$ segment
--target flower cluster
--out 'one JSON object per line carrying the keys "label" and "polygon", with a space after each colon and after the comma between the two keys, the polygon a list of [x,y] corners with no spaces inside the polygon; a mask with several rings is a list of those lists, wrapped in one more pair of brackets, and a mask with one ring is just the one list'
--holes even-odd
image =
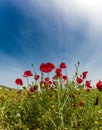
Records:
{"label": "flower cluster", "polygon": [[84,80],[84,78],[85,80],[88,72],[89,71],[86,71],[82,73],[81,78],[79,77],[78,76],[76,80],[77,82],[77,83],[81,84]]}
{"label": "flower cluster", "polygon": [[[52,90],[56,88],[56,85],[63,86],[65,87],[68,82],[69,82],[67,72],[67,66],[64,62],[60,63],[59,67],[55,67],[55,65],[53,63],[49,62],[45,63],[42,63],[39,68],[42,73],[41,77],[40,75],[36,73],[35,68],[34,69],[35,73],[33,74],[30,70],[26,70],[22,76],[26,78],[27,78],[27,82],[28,88],[30,92],[34,92],[34,91],[38,90],[38,86],[40,89],[50,89]],[[77,83],[79,85],[84,85],[84,88],[88,91],[89,91],[94,87],[91,84],[91,80],[86,80],[88,72],[89,71],[84,71],[80,76],[76,75],[74,83]],[[23,86],[23,82],[21,78],[17,78],[15,81],[15,83],[17,84],[17,88],[18,90],[18,85]],[[102,81],[100,81],[96,83],[96,86],[99,91],[102,91]],[[34,82],[33,80],[32,84],[29,84],[29,80],[28,77],[30,77],[33,76]],[[53,70],[55,71],[55,75],[52,76],[54,77],[49,77],[49,72],[50,74]],[[48,76],[46,77],[44,77],[44,74],[48,74]],[[33,63],[32,66],[34,67]]]}

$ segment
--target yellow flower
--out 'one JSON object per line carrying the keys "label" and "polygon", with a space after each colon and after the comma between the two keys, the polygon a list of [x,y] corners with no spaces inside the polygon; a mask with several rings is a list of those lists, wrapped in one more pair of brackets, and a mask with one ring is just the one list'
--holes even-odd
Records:
{"label": "yellow flower", "polygon": [[97,124],[100,122],[96,121],[93,123]]}
{"label": "yellow flower", "polygon": [[98,130],[98,128],[94,129],[97,130]]}

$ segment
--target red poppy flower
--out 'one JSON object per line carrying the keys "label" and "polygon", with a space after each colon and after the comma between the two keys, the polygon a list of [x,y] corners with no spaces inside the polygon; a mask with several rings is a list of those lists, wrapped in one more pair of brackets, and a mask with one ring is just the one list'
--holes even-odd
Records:
{"label": "red poppy flower", "polygon": [[57,68],[56,71],[57,74],[61,73],[63,71],[59,68]]}
{"label": "red poppy flower", "polygon": [[57,78],[58,77],[62,77],[62,72],[61,68],[57,68],[56,71]]}
{"label": "red poppy flower", "polygon": [[63,69],[67,67],[65,63],[63,61],[60,65],[60,69],[61,68]]}
{"label": "red poppy flower", "polygon": [[15,82],[17,85],[21,85],[22,87],[23,83],[22,79],[17,78],[15,81]]}
{"label": "red poppy flower", "polygon": [[96,83],[96,87],[97,87],[99,91],[102,91],[102,81],[100,81]]}
{"label": "red poppy flower", "polygon": [[54,64],[53,64],[49,62],[46,64],[53,69],[55,68]]}
{"label": "red poppy flower", "polygon": [[91,81],[89,80],[87,81],[86,81],[85,85],[86,87],[90,87]]}
{"label": "red poppy flower", "polygon": [[40,70],[43,72],[48,73],[52,71],[55,67],[52,63],[49,62],[45,64],[43,62],[40,66]]}
{"label": "red poppy flower", "polygon": [[58,78],[62,77],[62,73],[57,73],[57,77],[60,77]]}
{"label": "red poppy flower", "polygon": [[80,84],[84,81],[82,79],[77,77],[76,81],[78,81],[76,82]]}
{"label": "red poppy flower", "polygon": [[30,87],[29,90],[29,92],[34,92],[35,91],[33,87]]}
{"label": "red poppy flower", "polygon": [[51,78],[47,77],[46,76],[45,81],[49,81],[49,79]]}
{"label": "red poppy flower", "polygon": [[24,72],[23,77],[33,76],[33,75],[30,70],[28,70]]}
{"label": "red poppy flower", "polygon": [[48,84],[51,85],[52,83],[52,81],[48,81]]}
{"label": "red poppy flower", "polygon": [[68,80],[68,77],[64,75],[61,77],[65,80]]}
{"label": "red poppy flower", "polygon": [[84,104],[81,100],[79,103],[79,106],[83,106]]}
{"label": "red poppy flower", "polygon": [[89,71],[86,71],[82,73],[82,78],[85,79],[88,72]]}
{"label": "red poppy flower", "polygon": [[41,77],[38,75],[34,75],[34,79],[37,80]]}

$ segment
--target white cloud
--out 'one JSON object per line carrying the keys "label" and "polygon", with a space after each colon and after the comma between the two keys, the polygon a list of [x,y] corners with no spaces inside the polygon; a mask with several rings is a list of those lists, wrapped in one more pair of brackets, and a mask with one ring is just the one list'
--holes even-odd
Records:
{"label": "white cloud", "polygon": [[[17,77],[18,79],[18,76],[22,77],[20,76],[21,70],[18,68],[14,68],[10,69],[9,67],[4,68],[6,67],[2,68],[4,69],[0,69],[1,74],[0,77],[0,85],[4,85],[10,87],[16,88],[16,86],[15,81]],[[19,74],[18,75],[18,73],[19,73]]]}
{"label": "white cloud", "polygon": [[14,60],[8,56],[2,53],[0,53],[0,85],[6,85],[4,86],[14,87],[15,89],[15,85],[16,86],[14,82],[15,82],[15,80],[18,76],[21,77],[20,73],[22,73],[23,67],[15,60]]}
{"label": "white cloud", "polygon": [[[81,70],[89,70],[89,74],[88,78],[93,79],[94,86],[98,79],[102,79],[101,73],[102,71],[101,63],[102,65],[101,59],[102,55],[101,50],[102,46],[101,42],[102,40],[101,36],[102,32],[102,1],[100,0],[96,1],[96,0],[76,0],[69,1],[65,0],[55,0],[57,1],[52,1],[55,7],[58,11],[61,16],[65,21],[68,26],[69,26],[73,29],[78,28],[80,29],[81,26],[79,25],[81,24],[84,26],[86,26],[86,29],[87,33],[85,34],[85,38],[83,42],[84,44],[81,45],[78,51],[78,55],[76,57],[77,60],[79,55],[81,61],[83,58],[83,54],[85,58],[85,54],[86,55],[87,61],[83,63],[81,63]],[[88,56],[89,54],[89,58]],[[66,54],[67,56],[67,53]]]}
{"label": "white cloud", "polygon": [[[81,70],[87,69],[91,73],[89,77],[90,78],[92,79],[93,78],[96,82],[95,77],[98,81],[98,78],[101,79],[101,75],[102,69],[101,65],[102,63],[100,60],[102,56],[101,50],[102,46],[101,42],[102,40],[101,36],[102,32],[102,1],[100,0],[76,0],[41,0],[36,1],[34,0],[30,0],[30,4],[32,5],[30,12],[33,16],[33,5],[39,7],[39,10],[45,11],[45,13],[47,13],[51,14],[51,13],[57,17],[58,23],[61,31],[64,29],[62,28],[61,27],[61,21],[65,22],[65,24],[69,26],[67,27],[72,29],[70,30],[80,30],[85,27],[86,28],[82,31],[86,31],[85,34],[85,38],[81,45],[80,46],[76,56],[74,56],[76,60],[84,61],[85,55],[87,60],[83,63],[81,63],[83,69]],[[64,51],[64,55],[66,55],[66,59],[68,54],[69,53],[65,52]],[[67,48],[67,45],[64,46]],[[74,64],[76,62],[75,60]]]}
{"label": "white cloud", "polygon": [[[27,86],[27,82],[26,78],[22,76],[25,71],[27,70],[31,70],[33,74],[33,69],[31,65],[31,68],[29,62],[28,64],[24,64],[27,62],[25,61],[24,63],[24,60],[22,64],[22,62],[15,59],[15,60],[6,55],[2,53],[0,53],[0,85],[2,85],[13,88],[16,88],[17,86],[15,83],[16,78],[20,78],[22,79],[24,84],[22,85]],[[34,80],[33,76],[29,78],[29,83],[32,83],[33,79]]]}
{"label": "white cloud", "polygon": [[[83,42],[80,46],[77,54],[75,57],[76,60],[84,61],[85,55],[87,60],[86,62],[81,63],[81,66],[80,71],[89,70],[89,78],[94,80],[93,82],[95,83],[98,79],[102,79],[101,74],[102,70],[101,63],[102,65],[101,59],[102,55],[101,50],[102,46],[101,42],[102,40],[101,36],[102,32],[102,1],[100,0],[75,0],[30,0],[28,6],[24,5],[23,10],[28,16],[28,14],[33,16],[33,10],[34,6],[38,6],[40,11],[41,10],[44,11],[46,13],[52,14],[56,16],[56,20],[58,20],[59,31],[62,31],[63,29],[61,26],[61,21],[65,22],[66,25],[73,30],[77,30],[76,29],[80,30],[85,27],[85,38]],[[14,82],[15,76],[13,75],[19,75],[22,71],[22,67],[21,67],[18,65],[14,65],[16,62],[13,61],[6,56],[5,57],[1,56],[0,59],[2,59],[2,66],[4,63],[8,64],[8,68],[4,70],[1,69],[2,74],[0,78],[0,84],[3,83],[8,82],[8,86],[10,82],[11,85],[13,80]],[[67,59],[68,52],[64,52],[65,58]],[[22,4],[24,4],[24,2],[21,2],[19,6],[21,7]],[[15,68],[15,66],[18,66],[18,69]],[[5,80],[5,76],[6,74],[7,78]],[[73,64],[77,61],[72,61],[74,62]],[[64,46],[67,48],[67,45]],[[28,7],[32,6],[31,7],[31,8]],[[74,51],[73,54],[74,56]],[[6,59],[4,58],[7,57]],[[9,66],[11,65],[12,67]],[[83,57],[84,55],[84,59]]]}
{"label": "white cloud", "polygon": [[95,18],[100,18],[101,15],[102,17],[102,1],[100,0],[95,1],[97,0],[89,0],[91,1],[87,0],[76,0],[78,1],[74,0],[69,1],[71,0],[53,0],[51,1],[56,8],[57,9],[63,13],[63,15],[67,15],[66,16],[69,14],[70,16],[70,14],[74,17],[76,17],[76,15],[84,17],[87,17],[94,22],[93,19],[97,21],[101,21],[100,20]]}

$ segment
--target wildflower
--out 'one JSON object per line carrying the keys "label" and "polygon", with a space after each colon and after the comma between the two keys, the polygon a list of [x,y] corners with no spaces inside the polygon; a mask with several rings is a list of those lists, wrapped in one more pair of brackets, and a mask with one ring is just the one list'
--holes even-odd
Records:
{"label": "wildflower", "polygon": [[48,81],[48,85],[49,83],[51,86],[52,82],[53,81]]}
{"label": "wildflower", "polygon": [[49,81],[49,77],[47,77],[46,76],[45,81]]}
{"label": "wildflower", "polygon": [[41,88],[44,89],[46,88],[45,84],[46,86],[46,82],[42,80],[43,81],[40,81]]}
{"label": "wildflower", "polygon": [[48,73],[52,71],[55,67],[52,63],[49,62],[44,64],[43,62],[40,66],[40,70],[43,72]]}
{"label": "wildflower", "polygon": [[26,77],[27,79],[27,85],[29,89],[29,82],[28,78],[29,76],[33,76],[32,72],[29,70],[28,70],[24,72],[23,77]]}
{"label": "wildflower", "polygon": [[15,82],[17,85],[21,85],[22,87],[23,83],[22,79],[17,78],[15,81]]}
{"label": "wildflower", "polygon": [[76,82],[77,80],[77,83],[81,84],[83,81],[81,78],[77,77]]}
{"label": "wildflower", "polygon": [[34,92],[35,91],[33,87],[30,87],[29,90],[29,92]]}
{"label": "wildflower", "polygon": [[80,100],[79,105],[80,107],[84,105],[85,104],[81,101]]}
{"label": "wildflower", "polygon": [[49,62],[46,64],[53,69],[55,68],[54,64],[53,64]]}
{"label": "wildflower", "polygon": [[41,85],[45,85],[45,81],[42,80],[40,83]]}
{"label": "wildflower", "polygon": [[[99,124],[99,122],[97,121],[93,122],[96,124]],[[97,130],[98,130],[98,128],[94,129]]]}
{"label": "wildflower", "polygon": [[56,71],[57,75],[58,74],[62,72],[60,68],[57,68]]}
{"label": "wildflower", "polygon": [[85,79],[88,72],[89,71],[86,71],[82,73],[82,78]]}
{"label": "wildflower", "polygon": [[86,87],[90,89],[92,88],[91,84],[91,80],[87,80],[85,84]]}
{"label": "wildflower", "polygon": [[24,72],[23,77],[33,76],[33,75],[30,70],[28,70]]}
{"label": "wildflower", "polygon": [[41,77],[38,75],[34,75],[34,79],[37,80]]}
{"label": "wildflower", "polygon": [[96,86],[99,91],[102,91],[102,81],[100,81],[96,83]]}
{"label": "wildflower", "polygon": [[61,78],[59,77],[62,77],[62,73],[58,73],[57,76],[57,77]]}
{"label": "wildflower", "polygon": [[63,69],[67,67],[65,63],[63,61],[60,65],[60,68]]}
{"label": "wildflower", "polygon": [[61,77],[65,80],[68,80],[68,77],[64,75]]}

